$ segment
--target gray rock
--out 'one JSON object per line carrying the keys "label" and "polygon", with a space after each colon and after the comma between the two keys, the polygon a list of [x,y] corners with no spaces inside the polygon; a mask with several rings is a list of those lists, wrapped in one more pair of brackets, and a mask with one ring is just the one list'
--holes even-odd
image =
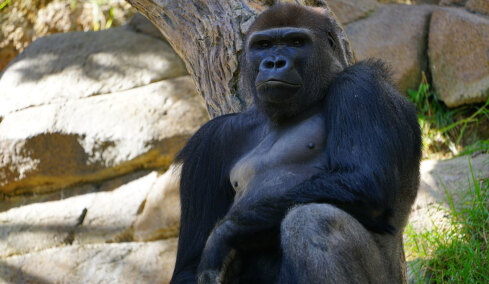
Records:
{"label": "gray rock", "polygon": [[4,71],[0,78],[0,117],[17,110],[24,109],[28,107],[52,103],[62,103],[69,100],[130,89],[165,79],[172,78],[186,74],[184,64],[167,43],[154,37],[134,32],[126,28],[121,27],[109,30],[96,32],[77,32],[52,35],[40,38],[28,46],[19,56],[14,59]]}
{"label": "gray rock", "polygon": [[[426,160],[421,163],[421,182],[417,198],[411,212],[409,222],[413,229],[417,233],[422,234],[435,228],[446,228],[452,225],[446,210],[451,210],[447,195],[447,192],[458,209],[469,191],[474,189],[472,173],[477,183],[485,178],[489,178],[489,154],[480,154],[472,157],[468,156],[459,157],[448,160]],[[424,267],[419,272],[419,268],[414,269],[413,266],[417,261],[407,261],[407,267],[408,283],[419,283],[420,279],[423,279]],[[429,283],[429,281],[424,281],[421,283]]]}
{"label": "gray rock", "polygon": [[424,5],[417,5],[413,6],[405,5],[395,5],[386,5],[379,8],[368,18],[353,23],[346,26],[346,32],[349,37],[358,60],[369,58],[380,58],[387,62],[392,68],[394,79],[399,85],[400,91],[406,93],[408,89],[417,89],[421,79],[421,72],[427,70],[427,60],[425,52],[427,44],[426,39],[430,14],[436,9],[436,6]]}
{"label": "gray rock", "polygon": [[[473,185],[472,173],[477,181],[483,178],[489,178],[489,154],[481,154],[474,157],[464,156],[455,158],[448,160],[426,160],[421,163],[421,182],[417,197],[409,220],[415,231],[420,232],[433,228],[433,225],[441,226],[447,222],[446,213],[437,209],[439,205],[449,209],[450,207],[447,196],[448,192],[458,208],[461,201]],[[471,164],[473,171],[469,172]]]}
{"label": "gray rock", "polygon": [[462,9],[446,8],[434,12],[431,19],[428,52],[431,72],[434,86],[441,98],[449,107],[453,107],[465,104],[483,102],[488,98],[489,92],[489,19],[485,17],[474,15]]}
{"label": "gray rock", "polygon": [[51,192],[75,183],[101,180],[142,168],[168,167],[174,156],[183,146],[186,140],[209,118],[202,99],[196,92],[190,76],[185,76],[122,92],[79,99],[73,99],[68,102],[33,107],[6,115],[0,123],[0,192],[10,196],[32,192]]}
{"label": "gray rock", "polygon": [[174,266],[177,241],[174,239],[161,241],[141,243],[132,243],[81,245],[76,245],[51,249],[23,255],[14,256],[1,260],[0,267],[0,283],[131,283],[169,283]]}
{"label": "gray rock", "polygon": [[158,172],[139,172],[104,182],[96,187],[92,185],[91,193],[69,197],[61,200],[29,204],[8,210],[0,213],[0,257],[29,253],[50,248],[74,244],[89,244],[132,240],[132,226],[146,197],[149,190],[156,181],[158,176]]}

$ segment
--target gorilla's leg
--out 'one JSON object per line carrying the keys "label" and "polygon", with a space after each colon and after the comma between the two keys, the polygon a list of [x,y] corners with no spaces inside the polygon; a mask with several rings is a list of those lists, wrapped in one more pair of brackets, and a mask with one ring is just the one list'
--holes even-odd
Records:
{"label": "gorilla's leg", "polygon": [[290,210],[281,224],[281,241],[283,257],[279,283],[387,283],[385,269],[381,264],[379,249],[370,234],[358,221],[348,214],[334,206],[326,204],[309,204],[296,207]]}

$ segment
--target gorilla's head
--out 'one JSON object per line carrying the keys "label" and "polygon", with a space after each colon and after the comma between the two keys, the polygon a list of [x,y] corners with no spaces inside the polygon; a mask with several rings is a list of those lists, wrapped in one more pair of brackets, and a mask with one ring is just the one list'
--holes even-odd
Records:
{"label": "gorilla's head", "polygon": [[272,7],[259,15],[247,33],[242,60],[240,87],[242,92],[246,92],[253,95],[257,104],[273,122],[280,122],[301,113],[324,98],[328,87],[335,75],[354,61],[346,36],[329,9],[313,8],[290,4],[280,4]]}

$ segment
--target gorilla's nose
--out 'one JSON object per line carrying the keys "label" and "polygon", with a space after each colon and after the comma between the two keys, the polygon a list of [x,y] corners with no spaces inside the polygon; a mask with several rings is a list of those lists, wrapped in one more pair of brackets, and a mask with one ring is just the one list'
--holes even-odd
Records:
{"label": "gorilla's nose", "polygon": [[260,71],[270,71],[273,69],[282,69],[284,70],[288,68],[290,64],[288,60],[286,58],[282,57],[268,57],[263,60],[260,66]]}

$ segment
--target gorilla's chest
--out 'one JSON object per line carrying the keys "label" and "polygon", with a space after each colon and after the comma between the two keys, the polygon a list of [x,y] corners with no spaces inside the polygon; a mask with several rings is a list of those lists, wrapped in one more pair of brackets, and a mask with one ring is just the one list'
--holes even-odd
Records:
{"label": "gorilla's chest", "polygon": [[230,181],[237,192],[237,199],[244,194],[248,195],[265,191],[272,194],[276,192],[285,190],[309,178],[318,172],[321,165],[320,160],[320,156],[324,152],[325,144],[325,129],[324,120],[321,115],[315,115],[307,119],[281,129],[273,129],[259,141],[255,147],[245,155],[241,157],[231,170],[230,177]]}

